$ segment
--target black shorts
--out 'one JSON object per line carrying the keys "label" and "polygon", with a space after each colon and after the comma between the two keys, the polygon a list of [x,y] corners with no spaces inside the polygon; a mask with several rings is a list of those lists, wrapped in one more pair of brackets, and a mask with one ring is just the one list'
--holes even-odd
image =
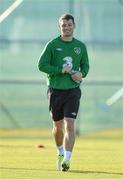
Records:
{"label": "black shorts", "polygon": [[65,90],[61,90],[50,88],[48,89],[49,105],[49,110],[53,120],[56,121],[58,121],[64,118],[65,117],[76,119],[79,108],[81,93],[81,91],[79,87],[77,87],[77,88]]}

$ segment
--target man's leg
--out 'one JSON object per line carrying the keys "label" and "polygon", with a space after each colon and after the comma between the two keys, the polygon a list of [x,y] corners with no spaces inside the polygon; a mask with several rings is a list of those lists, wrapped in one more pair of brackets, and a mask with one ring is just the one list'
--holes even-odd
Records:
{"label": "man's leg", "polygon": [[63,171],[67,171],[69,169],[70,165],[70,161],[71,155],[75,141],[75,120],[72,118],[64,118],[65,127],[64,142],[63,141],[64,149],[64,158],[62,164],[62,169]]}
{"label": "man's leg", "polygon": [[64,157],[63,141],[64,136],[63,131],[64,130],[63,127],[63,120],[59,120],[61,121],[53,121],[53,132],[52,130],[54,137],[57,149],[58,158],[57,163],[57,169],[60,170],[62,169],[61,164],[62,161]]}
{"label": "man's leg", "polygon": [[54,136],[55,142],[57,147],[63,145],[63,136],[64,138],[63,129],[63,120],[58,120],[60,121],[53,121],[53,130],[52,131]]}
{"label": "man's leg", "polygon": [[72,118],[64,118],[65,128],[64,143],[64,147],[65,151],[69,151],[72,152],[75,141],[75,120]]}

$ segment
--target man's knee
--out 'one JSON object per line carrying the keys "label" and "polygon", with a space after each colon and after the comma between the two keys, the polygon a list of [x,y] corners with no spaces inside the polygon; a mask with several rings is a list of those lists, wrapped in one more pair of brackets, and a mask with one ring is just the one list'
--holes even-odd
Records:
{"label": "man's knee", "polygon": [[75,127],[75,120],[71,118],[65,118],[64,122],[65,120],[65,130],[70,131],[74,131]]}
{"label": "man's knee", "polygon": [[63,131],[63,120],[59,120],[61,121],[54,122],[53,125],[53,132],[58,132]]}

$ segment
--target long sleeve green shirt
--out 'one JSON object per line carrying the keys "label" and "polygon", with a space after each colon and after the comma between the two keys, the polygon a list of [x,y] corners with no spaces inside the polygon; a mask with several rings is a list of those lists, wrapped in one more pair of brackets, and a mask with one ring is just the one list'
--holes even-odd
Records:
{"label": "long sleeve green shirt", "polygon": [[62,37],[58,37],[52,40],[53,41],[48,42],[46,46],[41,54],[39,61],[38,67],[40,71],[47,73],[48,77],[48,86],[57,89],[69,89],[74,88],[80,85],[80,84],[73,81],[70,74],[68,73],[63,74],[62,71],[63,64],[68,60],[70,59],[72,63],[73,67],[71,68],[75,71],[79,71],[81,72],[83,77],[87,77],[86,76],[89,70],[89,65],[88,56],[87,52],[86,47],[83,43],[73,37],[72,41],[64,41],[60,38]]}

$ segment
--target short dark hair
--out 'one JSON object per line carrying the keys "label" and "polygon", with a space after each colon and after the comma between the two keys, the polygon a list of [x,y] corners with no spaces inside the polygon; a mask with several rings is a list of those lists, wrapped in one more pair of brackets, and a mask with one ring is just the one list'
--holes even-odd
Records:
{"label": "short dark hair", "polygon": [[71,19],[73,22],[73,24],[75,24],[74,17],[70,14],[63,14],[59,19],[59,24],[60,22],[60,21],[64,19],[69,20]]}

